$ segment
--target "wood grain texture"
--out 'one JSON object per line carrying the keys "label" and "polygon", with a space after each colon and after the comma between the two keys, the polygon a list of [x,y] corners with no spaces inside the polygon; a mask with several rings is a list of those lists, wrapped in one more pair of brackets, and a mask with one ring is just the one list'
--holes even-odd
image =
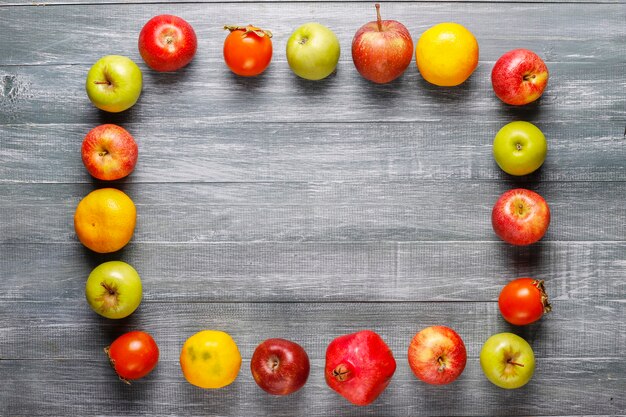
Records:
{"label": "wood grain texture", "polygon": [[[47,6],[90,5],[109,5],[120,6],[120,0],[54,0],[32,1],[0,0],[0,6],[11,7],[19,6],[33,8],[42,8]],[[511,3],[511,0],[486,0],[482,1],[474,0],[426,0],[417,2],[412,0],[397,0],[393,2],[398,4],[407,3],[416,3],[420,4],[441,3],[451,3],[455,4],[472,3]],[[579,3],[590,4],[609,4],[620,3],[620,0],[524,0],[524,3],[573,4]],[[226,2],[222,0],[171,0],[166,3],[172,7],[180,7],[185,4],[207,4],[211,5],[215,4],[234,3],[234,1]],[[237,0],[236,3],[253,4],[273,3],[281,5],[292,3],[299,3],[303,4],[312,3],[312,0]],[[122,4],[138,4],[143,5],[162,4],[164,0],[127,0]],[[322,4],[335,2],[338,0],[318,0],[313,3]],[[356,4],[363,3],[365,0],[346,0],[342,3],[351,3]]]}
{"label": "wood grain texture", "polygon": [[[384,87],[363,81],[350,62],[350,41],[357,28],[374,17],[372,1],[283,2],[156,1],[53,1],[40,3],[0,0],[0,37],[8,41],[0,45],[0,417],[8,416],[433,416],[624,415],[626,383],[626,222],[622,203],[626,190],[626,48],[626,9],[622,1],[474,1],[384,2],[382,18],[402,20],[416,39],[429,25],[454,20],[469,27],[480,42],[481,62],[469,81],[456,88],[436,88],[423,81],[413,62],[403,77]],[[325,348],[333,337],[365,328],[377,330],[393,349],[399,367],[388,390],[371,407],[354,408],[327,388],[323,374]],[[78,201],[92,189],[107,186],[122,188],[138,204],[138,226],[132,242],[119,253],[96,256],[77,242],[71,219]],[[232,386],[219,391],[203,391],[184,382],[178,363],[179,348],[188,336],[207,327],[231,332],[245,358],[240,375]],[[405,357],[412,334],[433,323],[451,326],[461,334],[468,349],[469,363],[460,380],[447,387],[428,387],[412,376]],[[268,337],[285,337],[302,343],[313,361],[309,384],[294,396],[276,399],[258,390],[249,373],[249,360],[257,343]],[[200,39],[194,63],[176,74],[158,74],[146,68],[137,52],[137,34],[146,20],[160,13],[175,13],[192,22]],[[544,241],[520,249],[498,241],[490,227],[490,209],[501,192],[519,186],[536,190],[549,201],[553,221]],[[119,321],[102,319],[84,301],[84,282],[91,269],[105,260],[127,260],[139,270],[145,287],[142,305],[134,315]],[[128,55],[142,67],[145,88],[137,105],[123,114],[101,113],[87,101],[83,79],[94,61],[110,53]],[[552,75],[541,101],[518,109],[503,105],[493,94],[489,76],[493,63],[503,52],[518,47],[533,49],[545,58]],[[139,142],[140,159],[133,175],[109,184],[92,180],[81,163],[79,149],[84,136],[94,125],[111,122],[125,126]],[[307,18],[330,26],[343,46],[337,74],[316,84],[297,79],[288,68],[283,48],[290,33]],[[487,337],[501,331],[514,331],[532,343],[538,366],[531,384],[515,392],[497,389],[483,377],[477,356]],[[514,119],[532,121],[546,133],[550,150],[542,170],[521,179],[503,175],[493,160],[490,146],[497,129]],[[274,31],[274,60],[266,74],[249,80],[235,77],[225,68],[222,57],[223,23],[256,23]],[[116,380],[101,349],[132,328],[151,332],[159,344],[162,359],[154,373],[129,387]],[[520,328],[508,325],[500,316],[496,300],[503,285],[519,275],[544,279],[555,310],[536,324]]]}
{"label": "wood grain texture", "polygon": [[[339,305],[282,303],[274,304],[191,303],[180,304],[144,303],[134,315],[122,321],[104,320],[92,313],[84,302],[66,303],[5,303],[0,306],[0,321],[17,308],[21,313],[10,328],[0,330],[0,356],[8,374],[45,350],[49,360],[32,362],[39,367],[57,361],[45,378],[55,382],[46,390],[56,401],[52,404],[20,395],[25,390],[40,391],[44,386],[31,372],[2,381],[0,397],[10,415],[27,415],[43,414],[57,414],[76,406],[71,412],[83,416],[96,414],[115,415],[122,412],[167,415],[184,412],[187,416],[209,411],[213,415],[293,415],[295,407],[308,415],[328,415],[330,409],[341,415],[452,415],[479,415],[498,414],[497,406],[511,413],[542,415],[545,401],[559,395],[559,412],[593,413],[589,399],[603,402],[603,410],[618,412],[623,408],[624,365],[614,347],[624,344],[624,304],[619,302],[584,303],[557,302],[552,316],[534,325],[515,330],[532,344],[538,359],[536,379],[522,390],[507,392],[494,387],[482,377],[477,358],[482,342],[493,333],[512,330],[498,315],[496,303],[396,303],[381,305],[377,303],[343,303]],[[378,402],[364,409],[353,408],[330,392],[323,382],[323,359],[326,345],[333,337],[366,327],[379,331],[394,352],[399,365],[392,384]],[[203,391],[184,383],[176,362],[183,340],[202,328],[219,328],[233,335],[244,358],[241,375],[231,387],[217,391]],[[444,389],[426,386],[415,379],[406,364],[406,352],[411,336],[426,325],[445,322],[456,329],[466,342],[469,358],[467,369],[458,382]],[[260,392],[248,374],[248,361],[255,347],[263,337],[286,337],[301,343],[313,360],[311,379],[303,391],[280,402]],[[143,329],[153,334],[160,347],[162,360],[155,373],[134,385],[132,390],[116,381],[104,380],[105,360],[96,365],[94,355],[102,355],[101,348],[127,329]],[[57,326],[50,327],[50,311],[55,313]],[[582,398],[578,384],[586,384]],[[76,398],[87,398],[91,401],[76,402]],[[463,404],[474,403],[470,411]],[[60,364],[70,367],[59,372]],[[257,328],[263,328],[263,336],[257,333]],[[10,333],[15,345],[6,336]]]}
{"label": "wood grain texture", "polygon": [[[542,168],[534,174],[514,179],[501,171],[492,157],[492,142],[495,135],[505,122],[486,122],[466,124],[461,130],[457,124],[426,122],[396,123],[264,123],[258,122],[242,123],[216,122],[204,119],[178,120],[174,123],[124,123],[124,127],[133,134],[140,147],[139,161],[134,172],[126,181],[134,183],[211,182],[278,182],[357,181],[361,182],[443,180],[498,180],[530,187],[535,183],[547,181],[626,181],[626,153],[622,145],[625,121],[580,120],[568,122],[554,122],[538,117],[537,126],[544,132],[549,144],[548,156]],[[0,183],[94,183],[82,164],[79,152],[82,139],[94,125],[84,124],[0,125]]]}
{"label": "wood grain texture", "polygon": [[[465,416],[506,415],[544,415],[547,404],[557,403],[561,414],[589,415],[597,413],[596,402],[602,402],[604,410],[615,416],[622,413],[626,404],[622,395],[626,368],[613,360],[559,359],[539,360],[536,377],[549,382],[541,386],[532,383],[519,390],[507,391],[495,388],[482,375],[476,358],[469,360],[466,370],[458,381],[446,387],[432,387],[417,381],[407,366],[400,366],[388,388],[374,405],[362,408],[352,406],[328,388],[324,381],[323,360],[313,359],[310,378],[303,389],[286,398],[273,397],[264,393],[256,386],[250,374],[248,360],[244,360],[239,377],[233,385],[219,391],[205,392],[184,382],[177,361],[161,361],[153,373],[144,380],[135,383],[130,387],[113,380],[112,372],[105,360],[84,362],[90,371],[87,375],[82,367],[75,366],[72,361],[46,361],[40,364],[55,378],[53,385],[45,386],[26,361],[11,362],[7,370],[24,377],[0,381],[0,412],[16,416],[61,415],[78,415],[87,417],[96,415],[161,416],[178,416],[183,413],[188,416],[224,415],[243,416],[327,416],[331,415],[360,416],[398,415],[407,416],[454,416],[462,409]],[[43,390],[49,393],[45,398],[34,396]],[[406,362],[401,353],[395,357],[399,363]],[[77,401],[76,398],[89,398],[89,401]],[[475,407],[468,409],[466,405],[476,403]],[[53,403],[46,398],[60,399]]]}
{"label": "wood grain texture", "polygon": [[[178,243],[193,242],[317,241],[498,241],[491,226],[491,213],[493,205],[501,193],[517,185],[502,181],[442,181],[390,183],[177,183],[166,187],[161,184],[117,183],[117,187],[126,192],[137,205],[137,224],[132,242],[139,243],[149,242]],[[626,224],[621,216],[623,203],[614,196],[626,194],[626,182],[540,182],[529,187],[543,196],[549,203],[552,221],[544,239],[548,241],[623,241],[626,234]],[[73,215],[78,202],[95,188],[86,184],[22,184],[19,188],[4,183],[0,187],[0,208],[11,221],[3,225],[2,243],[59,243],[76,242],[73,225]]]}
{"label": "wood grain texture", "polygon": [[618,300],[626,298],[624,267],[626,263],[626,243],[543,242],[530,248],[516,248],[496,242],[315,242],[301,243],[287,242],[156,244],[132,244],[120,253],[100,256],[91,253],[79,244],[0,244],[3,256],[0,262],[3,278],[0,282],[0,301],[72,302],[83,299],[86,276],[100,263],[109,260],[123,260],[132,264],[139,272],[145,287],[144,300],[151,302],[211,302],[222,300],[237,302],[263,302],[300,301],[335,302],[355,300],[368,301],[410,301],[427,302],[450,301],[495,301],[503,285],[514,277],[529,276],[544,280],[550,299],[554,301],[575,300],[591,301]]}
{"label": "wood grain texture", "polygon": [[[367,1],[354,3],[338,2],[290,2],[243,5],[239,2],[212,4],[138,4],[92,5],[80,7],[10,7],[0,9],[0,37],[12,39],[3,45],[4,52],[0,57],[0,65],[49,64],[92,64],[103,55],[110,53],[126,55],[142,64],[137,48],[138,34],[144,24],[155,14],[174,13],[188,20],[198,35],[198,51],[190,68],[206,77],[224,76],[212,71],[227,69],[223,63],[222,48],[225,35],[222,25],[252,23],[272,30],[274,49],[272,69],[286,64],[284,45],[294,29],[308,20],[316,20],[332,29],[336,33],[342,48],[341,62],[351,64],[340,66],[339,72],[356,72],[352,66],[350,51],[351,39],[361,25],[376,18],[373,3]],[[507,50],[523,46],[535,50],[549,62],[623,63],[626,52],[615,47],[616,43],[623,42],[626,32],[623,23],[626,18],[626,11],[622,4],[585,4],[582,10],[577,5],[512,3],[496,7],[488,2],[432,3],[417,2],[407,3],[385,2],[381,10],[384,19],[398,19],[404,23],[416,43],[422,31],[439,22],[454,21],[467,26],[476,37],[480,45],[481,60],[492,63]],[[35,26],[28,24],[33,21],[46,22]],[[413,61],[410,72],[417,72]],[[589,24],[602,20],[602,25]],[[556,69],[551,68],[554,76],[558,76]]]}
{"label": "wood grain texture", "polygon": [[[380,334],[399,357],[403,357],[413,335],[424,327],[438,323],[453,327],[464,340],[470,357],[477,358],[484,341],[494,333],[513,331],[528,340],[538,358],[621,358],[623,354],[618,348],[626,342],[626,323],[622,319],[626,305],[621,301],[588,301],[574,300],[556,301],[552,312],[542,320],[529,326],[517,327],[510,325],[502,319],[496,302],[442,302],[438,303],[376,302],[298,303],[285,299],[279,303],[235,303],[223,297],[224,302],[177,303],[143,302],[134,314],[123,320],[107,320],[93,312],[81,295],[71,300],[36,302],[17,302],[3,301],[0,307],[0,319],[9,324],[0,330],[0,358],[13,360],[38,359],[90,359],[122,332],[132,329],[142,329],[151,333],[159,345],[163,360],[176,360],[186,338],[203,329],[220,329],[232,335],[244,357],[250,358],[258,343],[268,337],[282,337],[301,342],[311,357],[323,359],[328,344],[334,337],[369,327]],[[159,291],[155,286],[147,286],[146,291]],[[545,385],[538,378],[537,385]]]}
{"label": "wood grain texture", "polygon": [[212,75],[197,67],[176,73],[155,74],[144,69],[145,79],[143,92],[137,104],[123,114],[109,115],[99,111],[85,98],[84,81],[89,65],[2,67],[0,77],[9,98],[3,100],[0,124],[49,123],[87,123],[93,125],[107,121],[122,124],[129,122],[155,123],[162,122],[175,126],[184,119],[203,118],[214,121],[237,123],[263,120],[282,122],[428,122],[440,125],[459,118],[469,123],[499,122],[503,124],[512,119],[559,122],[583,120],[602,120],[623,121],[626,102],[622,87],[626,85],[625,63],[596,64],[592,63],[552,63],[553,75],[548,89],[541,99],[531,105],[518,108],[503,105],[493,94],[490,78],[491,65],[480,65],[468,82],[455,89],[444,89],[426,84],[413,66],[396,82],[386,85],[373,85],[360,77],[350,61],[340,63],[336,74],[318,83],[301,80],[293,74],[286,64],[276,65],[264,77],[241,80],[228,71],[223,64],[214,62]]}

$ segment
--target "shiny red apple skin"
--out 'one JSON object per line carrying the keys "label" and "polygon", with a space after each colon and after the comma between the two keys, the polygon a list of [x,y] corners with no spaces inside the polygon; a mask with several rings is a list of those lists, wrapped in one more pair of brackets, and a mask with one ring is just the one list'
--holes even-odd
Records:
{"label": "shiny red apple skin", "polygon": [[516,49],[508,52],[501,56],[494,65],[491,75],[492,84],[495,94],[505,103],[518,106],[527,104],[536,100],[542,95],[547,85],[549,76],[549,72],[545,63],[536,53],[526,49]]}
{"label": "shiny red apple skin", "polygon": [[370,404],[384,391],[389,384],[396,369],[396,362],[390,349],[378,334],[370,330],[363,330],[356,333],[340,336],[333,340],[329,345],[326,352],[325,377],[328,386],[341,395],[354,405],[363,406]]}
{"label": "shiny red apple skin", "polygon": [[466,348],[462,339],[453,329],[445,326],[432,326],[424,329],[416,334],[409,345],[408,356],[408,362],[415,376],[426,383],[434,385],[444,385],[455,381],[462,373],[466,366],[467,356]]}
{"label": "shiny red apple skin", "polygon": [[82,160],[88,172],[94,177],[101,180],[116,180],[127,176],[134,170],[138,157],[138,147],[132,135],[122,127],[112,124],[104,124],[94,128],[87,133],[82,143],[81,150]]}
{"label": "shiny red apple skin", "polygon": [[187,65],[193,58],[197,49],[197,38],[193,27],[185,20],[177,16],[164,14],[153,17],[145,24],[140,33],[138,41],[138,48],[141,55],[146,64],[154,70],[161,72],[168,72],[175,71]]}
{"label": "shiny red apple skin", "polygon": [[413,54],[413,41],[407,28],[400,22],[393,20],[380,20],[379,5],[376,3],[378,20],[367,23],[356,32],[352,42],[352,56],[354,64],[358,71],[365,79],[381,84],[390,82],[402,75],[411,62]]}
{"label": "shiny red apple skin", "polygon": [[250,363],[251,371],[254,379],[259,387],[270,394],[275,395],[288,395],[295,392],[304,386],[307,381],[310,370],[310,364],[308,355],[302,346],[294,342],[279,338],[272,338],[266,340],[259,344],[255,350]]}
{"label": "shiny red apple skin", "polygon": [[503,241],[515,245],[529,245],[538,241],[545,235],[550,223],[550,209],[545,199],[535,192],[525,189],[520,188],[510,190],[502,194],[494,205],[492,212],[492,225],[495,232]]}

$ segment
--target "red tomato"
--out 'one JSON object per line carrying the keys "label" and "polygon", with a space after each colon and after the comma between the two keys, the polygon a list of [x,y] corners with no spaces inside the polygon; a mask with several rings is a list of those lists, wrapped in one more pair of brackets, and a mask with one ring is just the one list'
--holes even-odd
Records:
{"label": "red tomato", "polygon": [[111,365],[120,378],[125,381],[139,379],[151,372],[158,362],[159,352],[158,346],[152,337],[147,333],[139,331],[131,331],[117,338],[109,347],[105,348],[105,352],[108,354]]}
{"label": "red tomato", "polygon": [[507,284],[502,290],[499,297],[498,303],[500,311],[506,321],[515,325],[527,325],[540,319],[544,313],[548,313],[551,309],[545,289],[543,284],[543,280],[537,280],[530,278],[518,278]]}
{"label": "red tomato", "polygon": [[236,74],[242,76],[255,76],[261,74],[268,66],[271,60],[273,49],[272,50],[271,33],[250,25],[245,27],[225,26],[225,29],[230,30],[230,34],[225,39],[223,51],[225,61],[228,67]]}

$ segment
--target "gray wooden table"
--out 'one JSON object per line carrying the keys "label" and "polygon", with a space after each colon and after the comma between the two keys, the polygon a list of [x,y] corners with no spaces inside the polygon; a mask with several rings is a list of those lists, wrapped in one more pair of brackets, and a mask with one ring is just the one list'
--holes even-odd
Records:
{"label": "gray wooden table", "polygon": [[[480,45],[480,65],[470,80],[458,88],[442,89],[423,82],[413,62],[403,78],[382,87],[361,79],[350,60],[350,41],[357,28],[374,17],[372,2],[184,2],[178,3],[69,1],[29,2],[0,1],[0,416],[203,416],[626,415],[626,401],[626,219],[623,202],[626,195],[626,6],[623,1],[548,2],[384,2],[383,17],[403,21],[416,40],[427,27],[446,20],[462,23],[476,35]],[[138,225],[132,242],[119,253],[103,256],[90,253],[76,239],[71,218],[79,199],[104,183],[93,181],[82,165],[79,147],[87,130],[106,121],[126,127],[139,142],[140,158],[134,174],[114,185],[128,193],[138,206]],[[393,381],[377,402],[366,408],[354,408],[324,385],[324,350],[334,336],[366,328],[378,331],[393,349],[399,366]],[[221,329],[232,334],[245,358],[237,381],[225,389],[207,392],[185,383],[177,360],[184,339],[201,329]],[[468,366],[459,380],[446,387],[427,386],[412,376],[405,357],[413,333],[431,324],[449,325],[459,332],[468,347]],[[500,193],[517,185],[539,191],[550,204],[554,218],[545,240],[531,247],[515,248],[497,240],[490,225],[490,209]],[[285,399],[268,396],[253,383],[248,362],[256,345],[268,337],[284,337],[301,343],[312,358],[311,378],[303,390]],[[200,42],[197,56],[189,67],[175,74],[157,74],[144,66],[136,47],[138,32],[149,17],[164,13],[180,14],[194,26]],[[92,267],[114,258],[134,264],[144,281],[144,300],[133,316],[121,321],[105,320],[91,311],[84,298],[84,283]],[[532,49],[545,58],[551,72],[549,87],[540,102],[519,109],[503,105],[492,92],[489,75],[495,59],[516,46]],[[83,89],[87,70],[100,56],[125,54],[141,65],[145,87],[137,106],[119,115],[101,113],[90,104]],[[341,40],[342,54],[336,75],[317,83],[299,80],[288,68],[283,47],[293,28],[312,19],[331,27]],[[509,330],[524,336],[535,349],[537,368],[533,381],[520,390],[504,391],[490,384],[479,369],[478,352],[490,334]],[[529,120],[544,130],[550,146],[545,166],[532,176],[515,179],[501,172],[491,157],[491,142],[499,127],[513,120]],[[274,31],[275,56],[267,73],[255,79],[241,79],[228,72],[221,55],[224,23],[253,23]],[[134,328],[152,333],[161,349],[161,361],[153,374],[129,387],[116,380],[101,349],[117,336]],[[519,275],[544,279],[555,311],[535,325],[516,329],[501,319],[496,302],[501,286]]]}

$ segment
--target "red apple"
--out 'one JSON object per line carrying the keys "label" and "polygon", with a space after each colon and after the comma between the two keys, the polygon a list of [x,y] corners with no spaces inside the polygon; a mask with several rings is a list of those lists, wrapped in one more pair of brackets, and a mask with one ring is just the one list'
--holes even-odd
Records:
{"label": "red apple", "polygon": [[379,335],[369,330],[364,330],[356,333],[340,336],[333,340],[329,345],[326,352],[325,379],[330,388],[337,392],[353,404],[363,406],[372,403],[387,387],[396,369],[396,363],[391,351]]}
{"label": "red apple", "polygon": [[451,383],[461,375],[466,365],[467,354],[465,346],[460,336],[451,328],[444,326],[432,326],[424,329],[415,335],[410,344],[408,352],[408,362],[415,376],[424,382],[435,385],[442,385]]}
{"label": "red apple", "polygon": [[104,124],[92,129],[85,137],[82,143],[81,152],[83,162],[89,173],[94,177],[101,180],[116,180],[124,177],[130,174],[133,170],[137,161],[138,155],[138,147],[132,135],[122,127],[112,124]]}
{"label": "red apple", "polygon": [[539,241],[545,234],[548,228],[550,221],[550,210],[545,200],[538,194],[532,191],[522,188],[510,190],[502,194],[495,204],[492,211],[492,223],[495,233],[503,240],[508,243],[515,245],[528,245]]}
{"label": "red apple", "polygon": [[381,20],[380,5],[375,3],[377,14],[377,20],[364,24],[356,33],[352,42],[352,56],[354,64],[361,75],[365,78],[376,83],[387,83],[399,77],[406,69],[412,60],[413,48],[413,42],[409,32],[404,25],[394,20]]}
{"label": "red apple", "polygon": [[153,69],[161,72],[177,70],[187,65],[195,55],[197,47],[197,37],[191,25],[187,21],[177,16],[163,14],[156,16],[151,19],[145,24],[140,33],[138,43],[139,52],[147,65]]}
{"label": "red apple", "polygon": [[250,363],[251,371],[254,379],[261,389],[273,395],[288,395],[300,389],[307,381],[310,369],[310,365],[308,356],[305,350],[298,344],[288,340],[276,338],[266,340],[259,344],[255,350]]}
{"label": "red apple", "polygon": [[492,85],[496,95],[504,102],[511,105],[523,105],[537,100],[542,94],[547,84],[549,76],[548,70],[544,62],[538,55],[531,51],[526,49],[515,49],[506,53],[499,58],[493,67],[491,77]]}

